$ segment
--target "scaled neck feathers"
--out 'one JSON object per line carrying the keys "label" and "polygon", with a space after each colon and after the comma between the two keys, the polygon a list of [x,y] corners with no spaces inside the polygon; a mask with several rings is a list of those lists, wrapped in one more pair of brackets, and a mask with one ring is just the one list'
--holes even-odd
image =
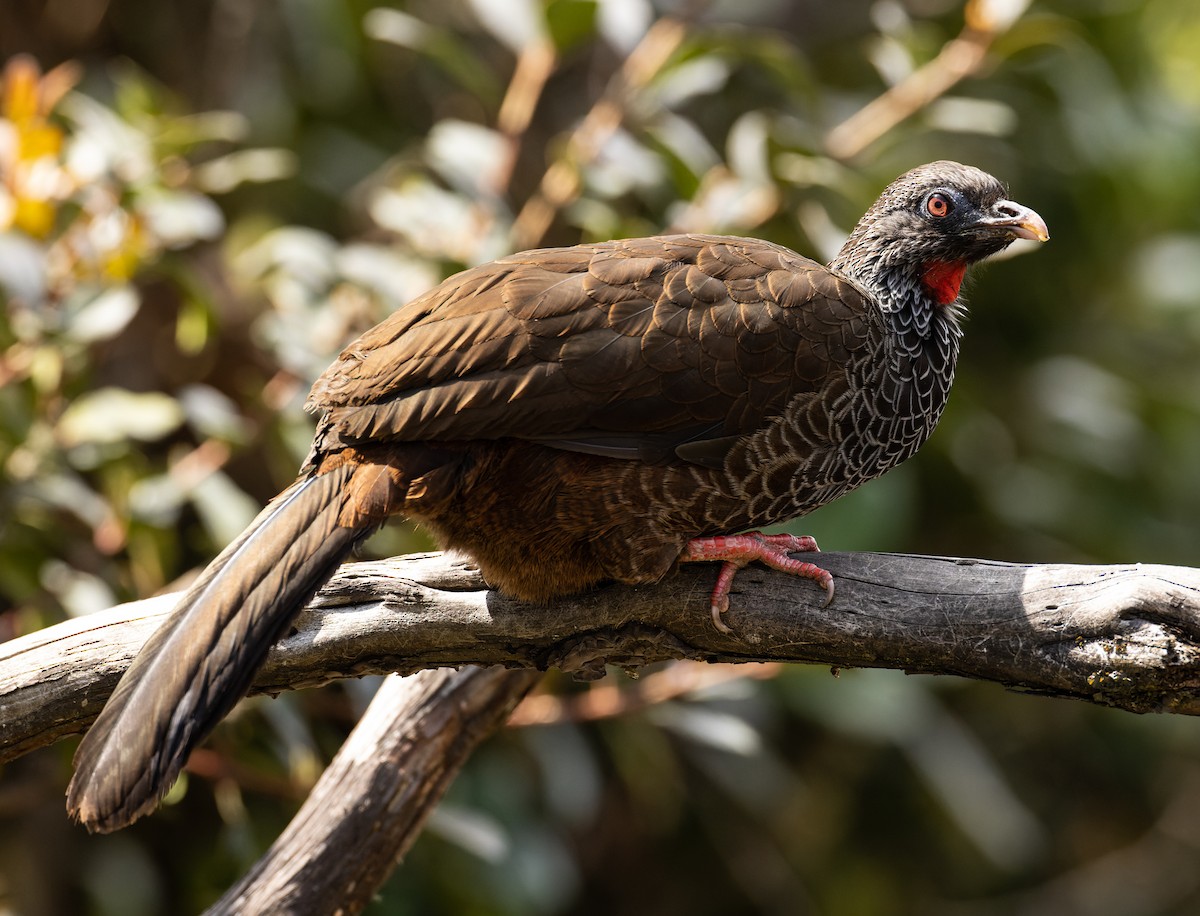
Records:
{"label": "scaled neck feathers", "polygon": [[961,335],[960,320],[966,311],[957,295],[962,276],[962,265],[948,265],[937,262],[915,262],[909,258],[887,257],[894,249],[881,245],[868,234],[860,235],[856,230],[830,265],[831,269],[847,276],[869,293],[880,309],[889,319],[894,331],[904,348],[912,350],[930,346],[943,351],[953,342],[952,352],[957,353],[957,340]]}

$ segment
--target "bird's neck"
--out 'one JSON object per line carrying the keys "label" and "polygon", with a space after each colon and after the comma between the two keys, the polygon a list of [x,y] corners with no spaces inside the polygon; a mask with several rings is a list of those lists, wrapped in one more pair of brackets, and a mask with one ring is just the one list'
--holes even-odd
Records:
{"label": "bird's neck", "polygon": [[[892,331],[885,355],[860,382],[876,416],[890,417],[900,425],[896,428],[911,433],[913,417],[923,435],[907,439],[906,447],[897,451],[886,466],[890,467],[910,456],[937,424],[947,402],[955,372],[960,342],[958,283],[961,273],[924,264],[884,266],[875,261],[859,259],[843,266],[836,259],[831,267],[846,274],[870,295]],[[954,297],[949,296],[951,283],[954,287]]]}
{"label": "bird's neck", "polygon": [[964,262],[927,261],[910,264],[888,263],[881,259],[858,256],[845,248],[829,267],[848,276],[869,293],[889,322],[902,351],[916,352],[930,348],[953,357],[957,352],[957,341],[961,333],[959,322],[963,309],[957,298],[966,267]]}

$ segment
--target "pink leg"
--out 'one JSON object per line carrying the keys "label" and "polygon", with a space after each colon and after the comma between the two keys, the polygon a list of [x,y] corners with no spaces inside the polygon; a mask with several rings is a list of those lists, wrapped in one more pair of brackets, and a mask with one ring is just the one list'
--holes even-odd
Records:
{"label": "pink leg", "polygon": [[729,594],[736,571],[753,561],[757,560],[774,569],[814,580],[825,590],[827,597],[825,603],[826,607],[834,598],[834,582],[830,573],[811,563],[797,560],[789,556],[789,552],[815,552],[819,549],[813,537],[784,534],[767,535],[753,531],[738,535],[698,538],[690,540],[680,558],[680,562],[723,561],[711,598],[711,612],[714,625],[720,632],[729,633],[733,631],[723,622],[722,615],[729,607]]}

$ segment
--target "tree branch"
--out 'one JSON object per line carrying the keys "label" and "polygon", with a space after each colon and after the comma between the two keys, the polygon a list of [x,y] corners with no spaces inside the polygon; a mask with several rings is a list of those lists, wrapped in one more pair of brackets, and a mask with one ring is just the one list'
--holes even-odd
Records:
{"label": "tree branch", "polygon": [[213,915],[357,913],[366,906],[419,834],[421,827],[475,747],[500,725],[540,675],[531,669],[510,671],[498,668],[431,669],[406,678],[389,677],[296,816],[264,856],[206,913]]}
{"label": "tree branch", "polygon": [[1028,0],[969,0],[964,11],[965,26],[958,36],[945,44],[936,57],[911,73],[831,130],[826,140],[826,148],[831,157],[846,160],[857,155],[905,120],[928,106],[963,80],[979,72],[986,64],[989,51],[996,40],[1018,20],[1028,5]]}
{"label": "tree branch", "polygon": [[[597,677],[608,663],[632,666],[673,657],[732,662],[816,662],[841,667],[888,667],[993,680],[1009,687],[1136,710],[1200,714],[1200,570],[1182,567],[1021,565],[909,555],[827,554],[820,560],[838,579],[837,600],[827,609],[813,584],[753,567],[739,573],[726,636],[712,627],[706,606],[713,570],[691,567],[655,587],[610,587],[541,607],[513,602],[485,590],[477,573],[464,563],[439,554],[345,565],[297,622],[294,632],[275,647],[255,683],[254,692],[275,692],[346,676],[467,664],[510,667],[428,670],[410,679],[389,679],[302,809],[264,858],[208,912],[358,913],[385,879],[473,748],[497,727],[536,679],[536,670],[553,666]],[[59,625],[0,645],[0,761],[86,727],[148,634],[173,607],[177,596],[164,596]]]}
{"label": "tree branch", "polygon": [[[589,677],[602,675],[605,664],[636,666],[673,657],[725,662],[770,661],[807,662],[842,667],[886,667],[996,681],[1007,687],[1081,699],[1138,712],[1200,713],[1200,569],[1154,566],[1020,565],[908,555],[822,553],[821,561],[838,579],[837,599],[826,609],[812,584],[751,566],[739,574],[728,620],[735,632],[727,637],[712,628],[706,608],[713,570],[691,567],[653,587],[608,587],[543,606],[521,604],[485,590],[476,572],[463,562],[438,554],[345,565],[297,622],[295,631],[276,647],[255,682],[254,691],[274,693],[349,676],[468,664],[563,669]],[[84,729],[97,713],[123,670],[176,598],[164,596],[78,619],[0,645],[0,762]]]}
{"label": "tree branch", "polygon": [[544,237],[557,213],[578,196],[581,186],[580,171],[582,166],[592,161],[621,125],[633,96],[655,77],[687,36],[684,20],[664,17],[656,21],[629,55],[605,92],[568,137],[561,153],[545,172],[537,190],[527,200],[515,218],[512,232],[515,248],[534,248]]}

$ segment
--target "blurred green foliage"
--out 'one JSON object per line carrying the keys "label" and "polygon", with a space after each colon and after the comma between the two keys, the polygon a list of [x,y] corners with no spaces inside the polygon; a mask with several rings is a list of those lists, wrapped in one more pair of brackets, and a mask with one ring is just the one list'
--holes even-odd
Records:
{"label": "blurred green foliage", "polygon": [[[15,0],[0,7],[0,52],[7,61],[0,138],[0,628],[8,636],[168,587],[197,570],[295,473],[312,427],[300,408],[309,383],[349,338],[454,270],[517,248],[680,229],[760,235],[826,259],[888,179],[921,161],[953,157],[991,170],[1048,220],[1052,244],[978,272],[958,381],[945,421],[918,459],[796,525],[831,550],[887,549],[1032,561],[1195,563],[1200,522],[1200,8],[1187,0],[1043,0],[1000,31],[982,68],[846,160],[828,155],[829,132],[891,85],[935,58],[962,29],[963,9],[951,0],[656,2],[649,0],[416,0],[382,8],[359,0],[243,4],[213,0]],[[770,681],[735,681],[616,720],[513,729],[478,754],[372,912],[389,913],[1187,914],[1200,909],[1200,738],[1194,721],[1133,716],[946,679],[795,668]],[[114,837],[86,838],[62,814],[70,747],[51,748],[8,765],[0,781],[0,912],[143,914],[199,911],[266,849],[367,700],[372,684],[357,683],[244,706],[213,738],[163,812]],[[422,535],[397,525],[372,544],[381,554],[425,547]]]}

